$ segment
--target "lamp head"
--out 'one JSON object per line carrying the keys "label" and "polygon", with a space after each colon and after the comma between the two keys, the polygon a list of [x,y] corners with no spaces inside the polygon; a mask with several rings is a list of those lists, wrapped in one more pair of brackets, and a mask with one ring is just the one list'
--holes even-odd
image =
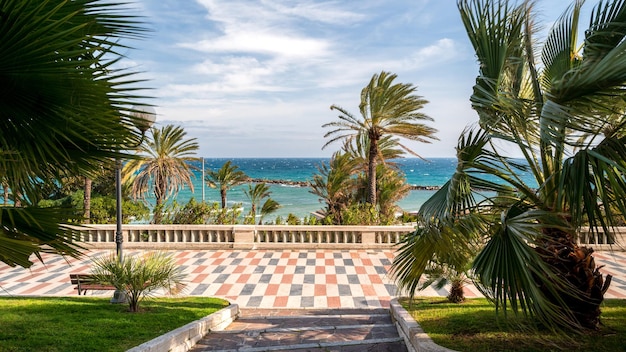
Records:
{"label": "lamp head", "polygon": [[134,123],[137,128],[141,131],[142,135],[153,125],[156,120],[156,113],[155,109],[151,106],[133,106],[132,109],[131,115],[134,119]]}

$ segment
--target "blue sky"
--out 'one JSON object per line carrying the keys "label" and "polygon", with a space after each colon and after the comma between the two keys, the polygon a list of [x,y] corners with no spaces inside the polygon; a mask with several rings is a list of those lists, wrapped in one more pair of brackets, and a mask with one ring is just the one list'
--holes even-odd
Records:
{"label": "blue sky", "polygon": [[[463,129],[477,119],[468,100],[477,72],[477,65],[454,0],[362,0],[358,1],[268,0],[135,0],[138,14],[144,16],[152,31],[147,39],[132,42],[125,64],[143,72],[141,78],[148,78],[157,112],[157,127],[167,124],[182,125],[190,137],[196,137],[200,146],[199,155],[206,157],[330,157],[341,145],[331,145],[323,150],[325,129],[320,126],[337,119],[337,113],[328,108],[334,103],[357,115],[360,91],[374,74],[384,70],[398,74],[396,82],[416,84],[419,94],[429,101],[423,111],[432,118],[440,140],[429,144],[406,142],[414,151],[425,157],[454,157],[454,148]],[[546,20],[553,21],[569,2],[557,0],[538,1]]]}

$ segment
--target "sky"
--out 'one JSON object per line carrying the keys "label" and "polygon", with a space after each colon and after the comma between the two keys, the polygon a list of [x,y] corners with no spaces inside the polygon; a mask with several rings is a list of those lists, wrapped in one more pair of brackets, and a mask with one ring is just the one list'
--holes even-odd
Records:
{"label": "sky", "polygon": [[[396,83],[409,83],[417,87],[417,94],[429,101],[421,111],[435,120],[427,123],[438,130],[438,141],[428,144],[403,140],[404,144],[424,158],[453,157],[458,139],[463,130],[478,119],[469,102],[478,67],[454,0],[167,0],[134,0],[137,14],[144,17],[150,32],[145,39],[131,42],[123,64],[143,73],[139,76],[146,79],[157,113],[157,127],[171,124],[183,126],[189,138],[196,138],[199,145],[198,155],[209,158],[238,157],[328,157],[342,146],[338,142],[321,149],[327,141],[323,124],[338,120],[338,112],[329,110],[331,105],[337,105],[358,116],[359,93],[373,75],[385,71],[397,74]],[[538,1],[546,20],[553,21],[569,2],[560,0]]]}

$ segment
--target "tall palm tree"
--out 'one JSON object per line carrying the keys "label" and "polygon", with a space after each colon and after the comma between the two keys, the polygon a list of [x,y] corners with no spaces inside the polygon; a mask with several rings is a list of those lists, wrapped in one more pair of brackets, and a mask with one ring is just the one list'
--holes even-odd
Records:
{"label": "tall palm tree", "polygon": [[266,183],[258,183],[253,187],[249,183],[248,190],[244,190],[244,192],[250,201],[251,203],[251,209],[248,216],[251,221],[251,223],[255,223],[256,217],[257,209],[262,201],[266,198],[268,198],[271,194],[269,187]]}
{"label": "tall palm tree", "polygon": [[[610,274],[605,279],[594,263],[592,249],[577,245],[575,238],[589,227],[592,233],[601,231],[611,236],[613,226],[626,212],[626,107],[624,103],[626,83],[626,1],[620,0],[598,2],[592,14],[582,47],[577,40],[579,18],[583,1],[575,1],[555,23],[543,44],[541,54],[542,68],[534,61],[539,43],[534,40],[536,16],[531,0],[517,5],[508,1],[460,0],[457,5],[479,62],[479,74],[470,100],[479,117],[479,126],[467,130],[461,137],[457,148],[458,166],[450,181],[421,207],[422,229],[454,226],[463,231],[419,231],[407,237],[393,266],[401,286],[412,291],[429,261],[478,237],[481,247],[473,263],[473,271],[479,288],[501,308],[509,306],[534,318],[548,327],[555,326],[568,329],[596,328],[599,322],[600,305],[611,280]],[[502,140],[513,143],[525,159],[523,163],[507,158],[497,147]],[[489,190],[484,199],[477,197],[473,189]],[[535,182],[523,182],[522,173],[528,173]],[[484,175],[495,177],[500,182],[493,182]]]}
{"label": "tall palm tree", "polygon": [[160,129],[152,128],[151,134],[144,143],[140,145],[139,151],[142,155],[141,159],[132,160],[124,166],[124,182],[132,182],[132,195],[136,198],[144,198],[151,191],[155,198],[155,202],[153,223],[158,224],[162,221],[162,208],[168,197],[175,196],[185,184],[193,191],[193,184],[191,180],[193,167],[189,162],[196,160],[195,154],[198,149],[196,138],[187,139],[185,130],[181,126],[167,125]]}
{"label": "tall palm tree", "polygon": [[226,206],[227,200],[227,191],[233,187],[244,183],[248,180],[248,176],[235,165],[233,165],[229,159],[218,171],[209,170],[205,179],[209,187],[214,188],[219,186],[221,201],[221,206],[223,210]]}
{"label": "tall palm tree", "polygon": [[[434,135],[437,130],[424,124],[423,121],[432,121],[432,119],[419,111],[428,102],[420,96],[415,94],[417,88],[410,84],[394,83],[397,75],[383,71],[379,74],[374,74],[369,83],[361,92],[361,101],[359,107],[362,120],[356,117],[346,110],[336,105],[331,105],[331,110],[339,111],[339,121],[332,122],[322,125],[334,129],[326,133],[324,137],[333,137],[323,146],[325,147],[338,140],[346,140],[350,141],[365,135],[369,138],[369,149],[367,157],[368,165],[367,175],[369,184],[368,195],[368,202],[373,205],[377,205],[376,192],[376,165],[381,159],[379,147],[379,142],[383,136],[392,135],[416,141],[428,143],[437,139]],[[415,154],[411,149],[402,144],[398,143],[401,148],[407,152]]]}
{"label": "tall palm tree", "polygon": [[126,157],[123,146],[136,143],[140,136],[134,129],[131,116],[123,113],[139,99],[137,81],[132,71],[121,71],[112,66],[121,58],[119,51],[126,51],[127,39],[140,38],[145,31],[134,11],[124,4],[98,0],[65,1],[61,2],[32,0],[5,0],[0,3],[1,22],[0,29],[0,71],[4,88],[0,101],[0,169],[15,197],[15,207],[0,209],[0,260],[10,265],[31,266],[30,255],[44,251],[77,256],[80,252],[71,229],[62,224],[69,215],[55,208],[38,209],[28,203],[28,199],[38,199],[36,180],[59,180],[59,175],[80,175],[95,168],[107,158]]}

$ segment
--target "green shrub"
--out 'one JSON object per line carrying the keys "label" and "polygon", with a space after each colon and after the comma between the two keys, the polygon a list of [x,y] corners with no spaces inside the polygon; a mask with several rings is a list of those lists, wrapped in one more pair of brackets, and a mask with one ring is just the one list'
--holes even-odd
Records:
{"label": "green shrub", "polygon": [[95,259],[92,273],[96,282],[114,286],[125,294],[131,312],[138,312],[140,301],[157,290],[162,289],[173,295],[178,294],[184,287],[183,281],[186,276],[181,267],[177,265],[174,257],[162,252],[149,252],[138,256],[127,256],[121,261],[113,254]]}

